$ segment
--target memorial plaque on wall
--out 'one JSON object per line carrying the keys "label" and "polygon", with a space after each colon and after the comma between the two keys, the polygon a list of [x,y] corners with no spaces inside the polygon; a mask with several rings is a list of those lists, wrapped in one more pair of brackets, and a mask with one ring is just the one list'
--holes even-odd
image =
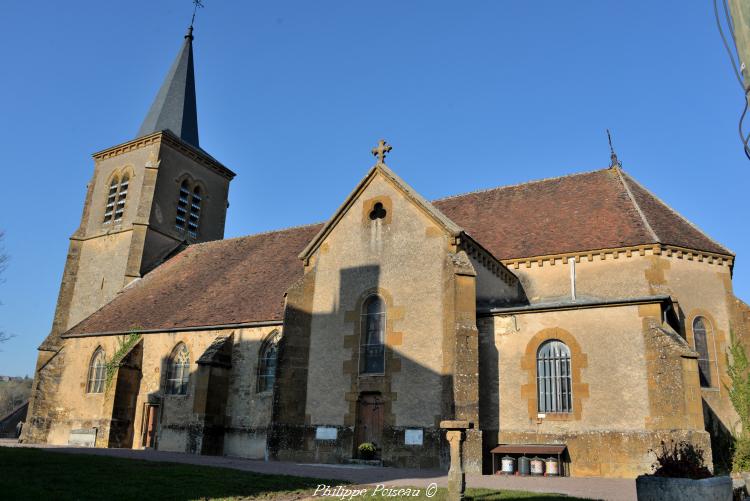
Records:
{"label": "memorial plaque on wall", "polygon": [[405,429],[405,445],[423,445],[423,429]]}
{"label": "memorial plaque on wall", "polygon": [[337,440],[337,429],[334,427],[327,427],[319,426],[316,430],[316,440]]}
{"label": "memorial plaque on wall", "polygon": [[68,442],[69,445],[85,447],[94,447],[95,445],[97,430],[95,427],[90,429],[75,429],[70,431]]}

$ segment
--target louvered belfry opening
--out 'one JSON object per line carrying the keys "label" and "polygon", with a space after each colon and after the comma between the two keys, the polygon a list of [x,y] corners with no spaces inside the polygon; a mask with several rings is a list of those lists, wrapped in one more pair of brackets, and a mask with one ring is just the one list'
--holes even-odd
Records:
{"label": "louvered belfry opening", "polygon": [[197,238],[199,233],[199,228],[202,206],[202,192],[200,186],[192,186],[190,182],[186,179],[181,183],[179,191],[176,209],[175,227],[181,231],[187,231],[190,237]]}

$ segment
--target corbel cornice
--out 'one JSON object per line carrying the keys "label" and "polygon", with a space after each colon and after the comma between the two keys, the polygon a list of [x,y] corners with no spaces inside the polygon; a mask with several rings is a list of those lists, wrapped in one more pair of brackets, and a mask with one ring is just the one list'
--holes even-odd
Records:
{"label": "corbel cornice", "polygon": [[96,152],[92,154],[93,158],[97,161],[115,157],[127,152],[135,150],[151,145],[164,143],[177,150],[184,155],[229,180],[234,178],[236,174],[205,152],[183,141],[168,130],[163,130]]}
{"label": "corbel cornice", "polygon": [[645,245],[630,246],[545,255],[501,260],[503,264],[512,269],[518,269],[522,267],[529,268],[535,265],[539,267],[546,266],[554,266],[559,263],[566,264],[569,259],[575,259],[575,262],[600,260],[630,258],[634,255],[640,256],[651,255],[661,255],[666,257],[690,260],[723,266],[733,267],[734,261],[734,256],[663,244],[643,244]]}

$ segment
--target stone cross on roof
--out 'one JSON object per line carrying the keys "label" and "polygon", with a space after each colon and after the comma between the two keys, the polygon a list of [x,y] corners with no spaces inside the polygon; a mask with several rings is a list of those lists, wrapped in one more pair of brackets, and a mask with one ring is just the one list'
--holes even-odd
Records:
{"label": "stone cross on roof", "polygon": [[384,164],[385,156],[392,150],[392,146],[387,144],[387,143],[383,138],[379,142],[378,146],[372,149],[372,154],[378,158],[378,163]]}

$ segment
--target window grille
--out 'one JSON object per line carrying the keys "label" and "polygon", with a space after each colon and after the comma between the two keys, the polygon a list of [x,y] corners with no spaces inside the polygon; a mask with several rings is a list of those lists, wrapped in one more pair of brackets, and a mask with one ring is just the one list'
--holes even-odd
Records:
{"label": "window grille", "polygon": [[184,344],[180,343],[174,350],[169,362],[168,372],[165,391],[168,395],[183,395],[187,394],[189,378],[190,363],[189,358],[189,352],[187,348]]}
{"label": "window grille", "polygon": [[365,374],[384,374],[384,343],[386,319],[386,309],[383,300],[378,296],[371,296],[364,304],[361,316],[362,328],[360,343],[360,373]]}
{"label": "window grille", "polygon": [[273,390],[275,380],[278,354],[277,334],[267,341],[264,345],[261,350],[258,368],[258,377],[257,390],[259,393]]}
{"label": "window grille", "polygon": [[572,413],[572,390],[571,357],[569,348],[559,340],[550,340],[542,344],[537,353],[537,377],[538,413]]}
{"label": "window grille", "polygon": [[698,352],[698,362],[700,382],[702,387],[711,387],[712,383],[711,372],[711,361],[708,346],[709,333],[711,332],[710,323],[706,318],[700,316],[695,318],[693,325],[693,330],[695,350]]}
{"label": "window grille", "polygon": [[88,375],[87,393],[102,393],[104,388],[106,366],[105,368],[105,358],[103,350],[98,347],[91,359]]}

